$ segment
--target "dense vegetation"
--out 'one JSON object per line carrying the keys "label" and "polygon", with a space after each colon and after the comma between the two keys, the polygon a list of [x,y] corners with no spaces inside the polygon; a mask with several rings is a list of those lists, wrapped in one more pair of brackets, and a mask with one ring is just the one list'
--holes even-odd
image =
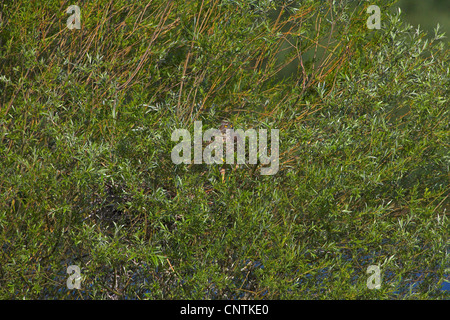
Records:
{"label": "dense vegetation", "polygon": [[[267,0],[137,1],[16,1],[2,4],[0,30],[0,297],[4,299],[175,299],[399,299],[448,298],[448,291],[440,289],[449,275],[449,48],[439,31],[429,36],[403,22],[401,12],[389,13],[394,1],[271,1]],[[224,183],[218,165],[174,165],[170,156],[175,143],[170,138],[176,127],[193,131],[194,120],[202,120],[204,129],[218,126],[225,117],[237,128],[280,129],[280,169],[276,175],[263,176],[242,165],[238,170],[227,166]],[[368,265],[379,265],[382,277],[381,289],[369,290],[366,285]],[[81,290],[66,288],[68,265],[79,265],[82,275]],[[81,8],[81,29],[68,30],[66,8],[75,3]],[[381,29],[367,29],[368,4],[377,4],[381,10]]]}

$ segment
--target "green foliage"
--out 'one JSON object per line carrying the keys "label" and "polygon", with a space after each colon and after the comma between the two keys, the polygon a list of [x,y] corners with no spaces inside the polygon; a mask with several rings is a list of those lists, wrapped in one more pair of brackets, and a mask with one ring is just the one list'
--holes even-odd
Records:
{"label": "green foliage", "polygon": [[[368,2],[364,1],[156,1],[80,1],[81,29],[69,30],[66,25],[68,3],[50,0],[42,4],[20,0],[3,6],[0,27],[0,245],[0,297],[4,299],[181,299],[446,299],[449,292],[440,289],[449,273],[449,55],[448,45],[438,32],[427,39],[425,33],[402,22],[402,15],[389,13],[394,1],[372,1],[382,9],[382,29],[369,30],[366,26]],[[171,132],[180,127],[192,132],[194,120],[202,120],[205,128],[218,127],[222,118],[232,119],[236,128],[280,129],[280,171],[274,176],[253,175],[248,168],[227,171],[224,184],[215,165],[174,165],[171,159]],[[368,265],[379,265],[383,274],[381,290],[369,290],[366,286]],[[68,265],[79,265],[82,273],[81,291],[66,289]]]}

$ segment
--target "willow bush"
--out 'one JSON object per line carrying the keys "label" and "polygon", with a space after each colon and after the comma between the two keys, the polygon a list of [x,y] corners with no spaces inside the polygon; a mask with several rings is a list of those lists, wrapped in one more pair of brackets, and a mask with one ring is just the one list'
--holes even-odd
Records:
{"label": "willow bush", "polygon": [[[410,299],[449,298],[442,286],[449,275],[448,236],[449,152],[449,57],[448,44],[438,30],[433,36],[402,22],[402,13],[389,11],[395,1],[297,1],[241,0],[163,1],[43,1],[2,2],[0,26],[0,160],[0,245],[0,297],[7,299]],[[192,131],[194,121],[202,120],[204,128],[218,127],[222,118],[230,119],[236,128],[280,129],[280,171],[274,176],[261,176],[245,168],[228,170],[223,183],[218,166],[173,164],[171,133],[179,127]],[[82,273],[81,290],[67,288],[67,266],[78,265]],[[368,5],[378,5],[381,10],[381,29],[367,29]],[[366,286],[370,264],[381,269],[381,288],[371,290]],[[68,29],[69,5],[78,5],[81,11],[81,29]]]}

